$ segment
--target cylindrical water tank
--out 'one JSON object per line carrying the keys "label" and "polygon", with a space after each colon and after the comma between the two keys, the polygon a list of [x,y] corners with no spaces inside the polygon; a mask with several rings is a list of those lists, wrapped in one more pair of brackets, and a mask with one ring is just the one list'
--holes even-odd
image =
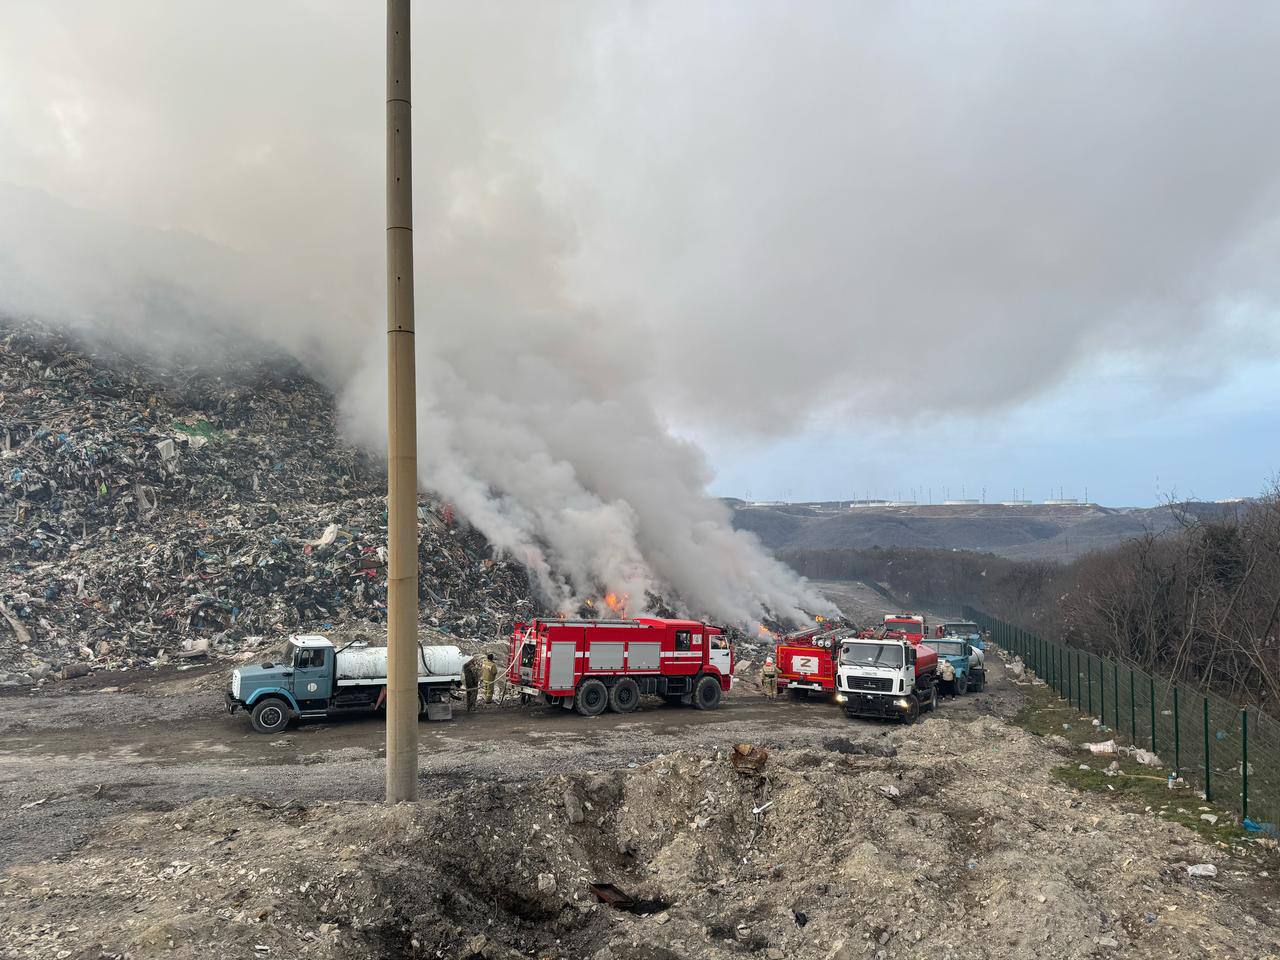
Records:
{"label": "cylindrical water tank", "polygon": [[[362,679],[379,680],[387,677],[387,647],[353,646],[337,652],[337,679]],[[468,658],[457,646],[450,645],[436,646],[423,646],[419,645],[418,666],[420,676],[458,677],[462,674],[463,665]]]}

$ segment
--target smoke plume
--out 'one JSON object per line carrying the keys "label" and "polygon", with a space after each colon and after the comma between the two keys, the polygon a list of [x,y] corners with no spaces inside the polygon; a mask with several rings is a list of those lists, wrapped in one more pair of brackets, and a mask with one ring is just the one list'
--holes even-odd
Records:
{"label": "smoke plume", "polygon": [[[733,621],[820,608],[821,601],[729,524],[724,507],[703,495],[712,470],[678,434],[691,428],[745,441],[783,436],[818,414],[890,420],[997,409],[1020,402],[1102,356],[1131,355],[1142,369],[1223,368],[1242,352],[1273,352],[1279,191],[1280,11],[1260,4],[1226,16],[1203,4],[1061,5],[689,4],[420,4],[415,9],[415,200],[422,481],[532,568],[556,604],[612,589],[640,605],[649,591],[677,594],[693,610]],[[187,339],[211,324],[268,337],[306,359],[339,393],[350,436],[375,450],[384,443],[382,10],[335,2],[51,4],[18,1],[0,38],[0,183],[0,283],[0,308]],[[970,371],[963,390],[924,389],[923,372]]]}

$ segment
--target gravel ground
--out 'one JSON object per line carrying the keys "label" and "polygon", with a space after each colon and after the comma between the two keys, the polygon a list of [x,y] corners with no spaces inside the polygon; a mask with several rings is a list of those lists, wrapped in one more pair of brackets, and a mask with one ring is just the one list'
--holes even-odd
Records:
{"label": "gravel ground", "polygon": [[[372,801],[381,789],[381,724],[371,721],[303,727],[275,740],[247,733],[242,719],[208,714],[208,676],[170,677],[156,712],[121,723],[109,693],[80,692],[0,701],[0,723],[24,722],[0,752],[4,870],[0,872],[0,956],[86,960],[132,957],[381,958],[663,960],[918,958],[1263,957],[1280,951],[1275,852],[1260,848],[1245,855],[1140,808],[1068,788],[1050,773],[1070,748],[1009,723],[1023,692],[993,657],[989,693],[949,701],[914,726],[848,721],[830,704],[769,703],[745,686],[715,714],[659,707],[589,720],[555,711],[495,707],[422,729],[422,803],[389,808]],[[645,914],[609,909],[589,893],[598,880],[653,903]],[[729,760],[734,742],[767,747],[756,768],[740,773]],[[102,718],[92,729],[70,730],[60,720],[69,711]],[[1215,878],[1192,877],[1187,866],[1215,864]]]}

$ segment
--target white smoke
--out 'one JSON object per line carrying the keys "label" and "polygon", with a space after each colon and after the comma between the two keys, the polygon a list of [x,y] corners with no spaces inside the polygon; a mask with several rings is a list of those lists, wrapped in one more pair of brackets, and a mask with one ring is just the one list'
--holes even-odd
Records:
{"label": "white smoke", "polygon": [[[416,4],[414,31],[415,203],[423,480],[534,569],[557,604],[607,588],[633,597],[674,590],[692,609],[730,620],[817,606],[817,598],[728,524],[723,507],[703,495],[711,470],[671,427],[747,442],[788,434],[814,416],[897,420],[1008,407],[1119,350],[1141,371],[1216,368],[1275,349],[1277,223],[1280,219],[1280,7],[1136,1],[1123,8],[1054,3],[722,5],[654,2]],[[381,6],[324,0],[159,3],[12,0],[0,36],[0,178],[115,220],[25,214],[0,219],[0,306],[161,328],[176,305],[203,321],[236,322],[302,353],[340,393],[352,437],[376,449],[383,439],[383,27]],[[934,389],[913,380],[920,370],[966,371],[965,389]]]}
{"label": "white smoke", "polygon": [[[712,475],[697,449],[674,438],[653,411],[647,359],[659,355],[652,332],[578,304],[565,288],[563,263],[578,243],[566,217],[547,202],[533,167],[477,124],[471,103],[457,108],[428,96],[417,111],[419,160],[416,166],[420,477],[423,485],[449,501],[495,545],[528,565],[552,606],[567,611],[608,591],[622,597],[628,613],[644,612],[654,594],[709,618],[744,624],[770,616],[798,620],[832,605],[761,549],[753,535],[732,530],[728,510],[705,492]],[[338,391],[346,429],[355,441],[381,452],[385,443],[385,341],[379,306],[381,187],[371,163],[361,162],[363,209],[348,195],[335,210],[356,220],[357,232],[314,198],[345,182],[332,151],[355,128],[368,138],[353,151],[371,161],[380,150],[380,18],[370,17],[351,40],[361,62],[362,118],[335,132],[331,98],[251,104],[243,117],[203,93],[213,127],[257,136],[278,122],[293,135],[287,142],[223,147],[254,167],[278,150],[318,168],[291,192],[260,197],[243,170],[235,179],[246,191],[230,210],[216,203],[199,205],[206,233],[240,245],[246,256],[183,233],[159,232],[69,207],[31,189],[0,188],[0,306],[145,339],[198,337],[202,323],[250,330],[309,358]],[[119,64],[81,63],[82,76],[52,76],[46,59],[12,49],[23,70],[10,67],[11,87],[49,85],[76,108],[58,108],[48,117],[21,117],[26,105],[8,103],[8,117],[26,122],[10,159],[29,162],[44,119],[65,153],[119,168],[154,143],[126,146],[91,122],[100,111],[117,118],[146,103],[144,132],[161,139],[186,106],[176,99],[193,82],[149,63],[136,85],[117,90]],[[172,41],[188,55],[162,64],[205,64],[222,59],[166,12],[129,40],[148,48]],[[87,23],[63,21],[32,7],[30,29],[57,47],[73,35],[86,45],[101,12],[82,7]],[[90,206],[101,196],[69,163],[36,179]],[[486,31],[496,13],[443,25],[457,32]],[[256,63],[258,73],[311,69],[298,51],[295,63]],[[343,254],[364,266],[370,282],[363,299],[351,264],[340,265]],[[508,70],[530,55],[512,38]],[[197,186],[160,180],[189,202]],[[233,101],[245,78],[237,74],[223,91]],[[88,45],[75,51],[92,62],[102,52]],[[438,144],[432,129],[450,130],[448,144]],[[157,287],[174,293],[155,304]],[[133,210],[128,190],[119,205]]]}

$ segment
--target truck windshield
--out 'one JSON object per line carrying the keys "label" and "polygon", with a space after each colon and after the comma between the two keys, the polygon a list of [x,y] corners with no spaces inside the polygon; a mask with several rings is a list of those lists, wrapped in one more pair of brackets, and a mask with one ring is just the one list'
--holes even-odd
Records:
{"label": "truck windshield", "polygon": [[903,662],[902,647],[896,644],[883,644],[855,642],[844,644],[841,650],[841,663],[874,666],[899,667]]}
{"label": "truck windshield", "polygon": [[936,640],[929,643],[938,654],[950,656],[962,656],[966,653],[964,641],[952,641]]}
{"label": "truck windshield", "polygon": [[958,636],[967,636],[979,633],[977,625],[970,622],[949,622],[943,625],[943,633]]}
{"label": "truck windshield", "polygon": [[886,630],[897,631],[907,634],[914,635],[922,635],[924,629],[920,623],[916,621],[886,621],[884,625]]}

